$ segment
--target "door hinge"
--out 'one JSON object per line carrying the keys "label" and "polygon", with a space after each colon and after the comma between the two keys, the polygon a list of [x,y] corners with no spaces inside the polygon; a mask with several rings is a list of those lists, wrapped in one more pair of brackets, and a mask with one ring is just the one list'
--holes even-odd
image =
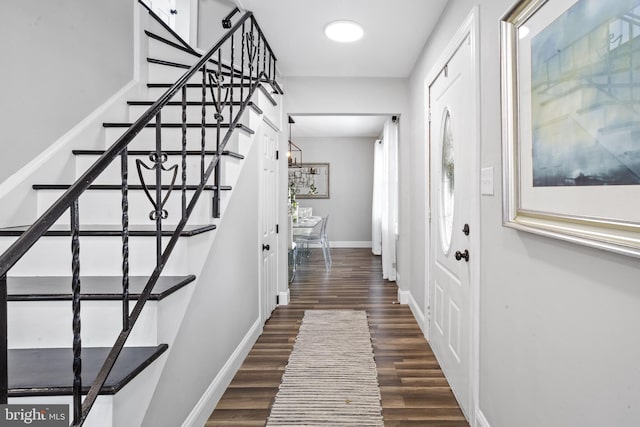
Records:
{"label": "door hinge", "polygon": [[280,233],[279,232],[279,224],[276,224],[276,234]]}
{"label": "door hinge", "polygon": [[428,122],[431,123],[431,108],[429,108],[428,111]]}
{"label": "door hinge", "polygon": [[279,150],[276,150],[275,155],[276,160],[279,160]]}

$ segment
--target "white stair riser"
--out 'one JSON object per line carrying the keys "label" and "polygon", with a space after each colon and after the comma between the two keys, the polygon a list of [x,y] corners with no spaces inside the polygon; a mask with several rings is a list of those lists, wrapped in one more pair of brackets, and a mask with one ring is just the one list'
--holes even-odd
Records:
{"label": "white stair riser", "polygon": [[[187,101],[202,102],[202,91],[200,86],[196,87],[187,87]],[[162,96],[168,89],[168,87],[151,87],[147,89],[147,100],[156,100]],[[228,99],[235,101],[242,101],[243,97],[247,97],[249,89],[246,87],[241,91],[241,87],[233,87],[233,94],[229,93]],[[169,100],[176,102],[182,102],[182,94],[180,90]],[[206,101],[212,101],[212,99],[209,86],[207,88],[205,97]],[[152,82],[149,83],[174,83],[177,79],[172,81]],[[201,84],[201,80],[193,82],[194,83]]]}
{"label": "white stair riser", "polygon": [[[71,301],[13,301],[8,303],[8,347],[14,349],[25,348],[71,348],[73,343],[72,320],[72,310]],[[111,347],[114,343],[122,328],[122,301],[81,301],[81,325],[82,345],[86,347]],[[127,346],[153,346],[158,345],[158,326],[158,301],[149,301],[145,306],[127,342]],[[131,300],[130,309],[134,307],[136,300]]]}
{"label": "white stair riser", "polygon": [[159,23],[153,18],[149,17],[147,22],[145,26],[144,26],[148,31],[175,43],[181,45],[181,43]]}
{"label": "white stair riser", "polygon": [[[196,185],[200,183],[201,165],[201,157],[197,155],[189,155],[186,157],[187,169],[187,185]],[[119,184],[121,181],[121,172],[120,162],[112,162],[105,170],[94,182],[94,184]],[[130,155],[128,167],[128,181],[130,185],[139,185],[140,181],[136,167],[136,159],[142,159],[148,166],[150,163],[148,156],[134,156]],[[94,155],[78,155],[76,158],[76,177],[80,177],[100,156]],[[176,165],[180,165],[176,182],[179,186],[182,182],[182,160],[181,156],[171,154],[165,164],[169,166]],[[227,165],[240,163],[243,160],[229,156],[222,156],[221,161],[223,171],[227,170]],[[207,155],[205,158],[205,168],[211,160],[212,156]],[[222,185],[226,185],[229,182],[223,173]]]}
{"label": "white stair riser", "polygon": [[[182,77],[188,70],[187,68],[182,68],[150,62],[147,63],[148,71],[148,83],[173,83]],[[200,84],[202,81],[202,73],[198,72],[189,79],[189,83],[196,83]],[[166,60],[165,58],[157,58],[155,59]],[[207,84],[209,80],[207,76]]]}
{"label": "white stair riser", "polygon": [[[155,129],[147,127],[143,129],[129,145],[129,150],[155,150],[156,138]],[[162,128],[161,142],[162,150],[182,150],[182,128]],[[187,128],[187,150],[201,150],[201,143],[202,139],[200,126],[195,128]],[[105,148],[109,147],[128,129],[119,127],[117,128],[105,128]],[[205,128],[205,150],[216,150],[216,128]],[[235,135],[245,133],[240,129],[236,129],[225,149],[234,150],[230,147],[231,141]],[[222,136],[224,136],[228,129],[222,129]]]}
{"label": "white stair riser", "polygon": [[[192,65],[198,62],[200,58],[196,56],[175,48],[162,42],[150,37],[147,37],[148,43],[148,58],[152,58],[189,65]],[[164,38],[173,41],[168,38],[161,35]]]}
{"label": "white stair riser", "polygon": [[[71,240],[69,236],[45,236],[39,240],[8,273],[13,276],[71,276]],[[80,267],[81,275],[94,276],[113,276],[120,275],[122,271],[122,242],[120,236],[80,236]],[[129,269],[130,275],[149,275],[156,266],[155,237],[132,236],[129,240]],[[188,260],[188,239],[202,239],[207,233],[187,238],[182,236],[178,241],[163,271],[163,275],[184,275],[189,274],[187,270]],[[0,236],[0,251],[4,252],[16,238],[11,236]],[[163,248],[170,241],[168,236],[163,238]]]}
{"label": "white stair riser", "polygon": [[[80,224],[122,224],[122,211],[121,207],[122,197],[120,190],[87,190],[79,199]],[[129,224],[152,225],[156,222],[150,220],[149,215],[153,207],[143,190],[130,190],[128,194],[129,208]],[[207,224],[212,223],[211,207],[213,191],[207,190],[202,193],[189,220],[189,224]],[[173,225],[179,223],[182,217],[182,192],[176,188],[170,194],[164,208],[168,212],[168,216],[162,224]],[[63,194],[65,190],[38,190],[37,194],[38,216],[43,213]],[[68,224],[69,218],[68,213],[63,215],[58,219],[57,224]],[[195,191],[187,191],[187,205],[192,197]],[[155,198],[155,190],[151,190],[151,196]],[[162,190],[163,198],[168,190]]]}
{"label": "white stair riser", "polygon": [[[179,105],[167,105],[162,110],[162,121],[172,123],[182,123],[182,107]],[[187,117],[187,123],[202,123],[202,109],[201,105],[188,105],[186,109]],[[148,105],[129,105],[129,119],[132,123],[144,114],[149,107]],[[232,111],[227,104],[223,109],[223,119],[221,123],[229,123],[232,121],[231,113],[234,120],[237,116],[239,109],[239,105],[234,105]],[[214,105],[205,105],[205,122],[208,124],[216,124],[215,114],[216,110]],[[247,124],[246,121],[241,119],[238,123]],[[155,124],[155,117],[150,122]],[[211,102],[210,97],[208,97],[208,102]]]}

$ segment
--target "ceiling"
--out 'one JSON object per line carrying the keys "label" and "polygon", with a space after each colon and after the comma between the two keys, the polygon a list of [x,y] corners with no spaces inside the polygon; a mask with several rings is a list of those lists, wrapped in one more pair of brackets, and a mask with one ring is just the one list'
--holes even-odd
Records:
{"label": "ceiling", "polygon": [[[278,60],[278,67],[283,76],[318,77],[382,77],[403,78],[408,77],[445,5],[447,0],[235,0],[241,9],[252,10]],[[339,43],[329,40],[324,34],[324,26],[333,20],[352,20],[361,24],[365,33],[362,39],[353,43]]]}
{"label": "ceiling", "polygon": [[298,138],[306,138],[310,137],[319,138],[344,138],[367,137],[374,139],[378,137],[382,132],[385,121],[389,118],[389,116],[375,115],[310,115],[298,116],[293,116],[295,123],[291,125],[291,136],[294,141]]}

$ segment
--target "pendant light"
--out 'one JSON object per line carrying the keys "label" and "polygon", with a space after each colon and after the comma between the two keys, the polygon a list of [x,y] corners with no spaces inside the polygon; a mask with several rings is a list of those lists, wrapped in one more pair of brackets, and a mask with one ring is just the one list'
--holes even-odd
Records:
{"label": "pendant light", "polygon": [[294,144],[292,140],[291,125],[295,123],[295,122],[291,116],[288,117],[289,129],[289,138],[288,143],[289,145],[287,154],[288,164],[289,167],[301,167],[302,161],[302,150],[295,144]]}

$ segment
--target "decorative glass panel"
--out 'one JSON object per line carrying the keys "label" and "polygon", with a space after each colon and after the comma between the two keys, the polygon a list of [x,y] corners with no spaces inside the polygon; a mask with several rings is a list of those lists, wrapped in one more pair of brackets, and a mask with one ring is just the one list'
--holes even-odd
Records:
{"label": "decorative glass panel", "polygon": [[454,202],[454,186],[455,182],[454,163],[454,154],[453,139],[450,122],[451,118],[449,110],[446,109],[443,116],[442,133],[442,151],[441,174],[440,209],[440,233],[443,252],[448,253],[451,243],[453,228]]}

